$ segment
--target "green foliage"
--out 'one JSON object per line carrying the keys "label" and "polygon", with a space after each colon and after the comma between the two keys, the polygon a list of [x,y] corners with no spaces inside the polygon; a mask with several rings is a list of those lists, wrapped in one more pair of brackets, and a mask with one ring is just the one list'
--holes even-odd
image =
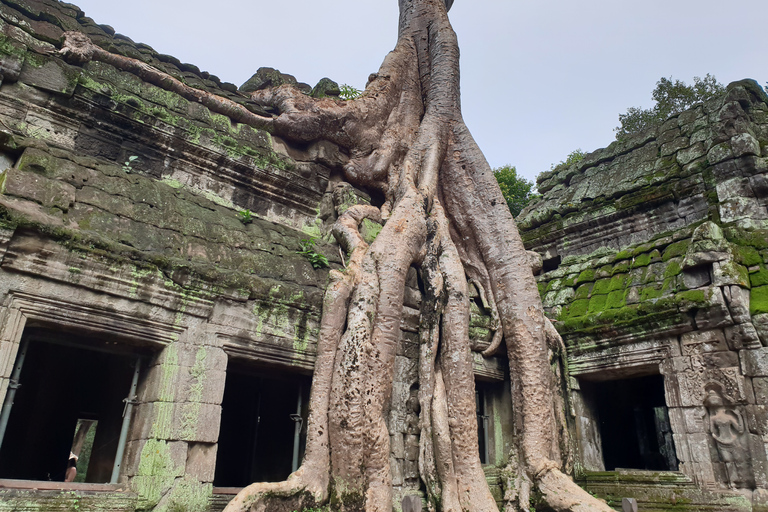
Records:
{"label": "green foliage", "polygon": [[534,183],[518,176],[515,166],[506,165],[493,170],[495,178],[499,184],[503,196],[513,217],[517,217],[520,213],[534,198],[539,197],[535,192]]}
{"label": "green foliage", "polygon": [[343,84],[339,86],[340,92],[339,97],[343,100],[350,100],[358,98],[362,95],[363,91],[357,89],[347,84]]}
{"label": "green foliage", "polygon": [[315,269],[328,267],[329,265],[328,259],[323,255],[316,252],[315,247],[316,239],[312,238],[310,239],[303,239],[300,243],[300,249],[297,253],[304,255],[309,261]]}
{"label": "green foliage", "polygon": [[660,124],[671,116],[682,112],[697,103],[706,101],[724,92],[726,88],[708,73],[704,78],[694,77],[694,85],[689,85],[682,81],[663,77],[657,83],[652,95],[655,105],[648,109],[633,107],[629,108],[626,113],[619,115],[620,126],[615,128],[616,138],[620,139],[625,136],[641,132],[649,128]]}
{"label": "green foliage", "polygon": [[127,161],[123,163],[122,169],[124,172],[129,173],[133,171],[133,165],[138,158],[138,156],[133,155],[135,156],[132,156],[128,157]]}
{"label": "green foliage", "polygon": [[252,222],[253,220],[252,213],[249,209],[245,209],[238,212],[238,217],[239,221],[245,225],[246,225]]}
{"label": "green foliage", "polygon": [[552,172],[557,172],[561,170],[566,169],[584,159],[587,153],[578,148],[567,155],[566,159],[557,164],[552,164],[551,169]]}

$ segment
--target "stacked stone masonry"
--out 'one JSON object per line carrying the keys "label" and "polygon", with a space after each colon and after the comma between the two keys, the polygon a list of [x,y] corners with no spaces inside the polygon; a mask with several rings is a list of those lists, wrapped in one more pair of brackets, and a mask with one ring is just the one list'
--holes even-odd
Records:
{"label": "stacked stone masonry", "polygon": [[[220,510],[234,490],[215,487],[225,393],[230,372],[294,382],[311,376],[327,269],[316,269],[301,252],[305,240],[315,239],[315,250],[328,258],[331,269],[344,264],[328,228],[349,205],[372,199],[341,180],[341,170],[348,157],[331,143],[319,142],[297,147],[103,63],[67,64],[58,53],[65,31],[81,31],[104,50],[144,62],[192,86],[236,102],[254,113],[270,114],[233,85],[95,23],[76,6],[52,0],[0,0],[0,389],[0,405],[13,387],[14,368],[24,345],[113,353],[132,365],[139,358],[138,389],[135,397],[118,478],[115,484],[44,484],[0,477],[0,510],[183,510],[187,511]],[[417,381],[419,294],[415,270],[409,278],[390,417],[394,482],[397,497],[419,492],[417,412],[412,399]],[[489,463],[503,464],[510,447],[511,415],[506,360],[480,356],[491,340],[490,319],[476,293],[473,299],[472,332],[477,380],[485,382]],[[489,464],[489,479],[499,500],[498,474]],[[366,224],[362,233],[371,240],[382,226]]]}
{"label": "stacked stone masonry", "polygon": [[666,509],[651,490],[663,487],[654,476],[605,471],[598,405],[594,403],[594,390],[634,377],[662,375],[664,396],[679,472],[702,491],[747,498],[744,503],[727,504],[686,494],[681,500],[698,510],[764,509],[768,492],[766,362],[768,355],[768,172],[768,96],[754,81],[730,83],[725,94],[670,118],[660,126],[616,142],[585,157],[580,163],[541,175],[537,184],[544,197],[521,214],[518,222],[527,248],[542,254],[545,271],[537,277],[544,306],[567,344],[575,430],[583,482],[588,488],[620,503],[622,488],[648,489],[640,510]]}

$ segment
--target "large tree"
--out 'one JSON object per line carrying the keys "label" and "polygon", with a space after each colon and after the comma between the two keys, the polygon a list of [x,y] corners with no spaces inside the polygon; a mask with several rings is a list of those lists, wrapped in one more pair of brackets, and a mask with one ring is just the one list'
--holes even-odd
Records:
{"label": "large tree", "polygon": [[[424,292],[421,309],[419,378],[420,424],[420,472],[432,509],[447,511],[497,511],[479,460],[473,377],[469,339],[469,280],[484,294],[498,328],[488,354],[500,348],[504,339],[510,363],[516,439],[507,474],[507,509],[528,509],[531,489],[535,486],[545,504],[557,511],[610,511],[607,505],[581,490],[564,472],[567,448],[560,383],[550,367],[550,355],[561,351],[562,342],[545,316],[527,255],[493,173],[465,125],[460,110],[458,45],[447,15],[451,0],[399,0],[399,42],[370,81],[361,97],[350,101],[312,98],[287,85],[254,93],[253,98],[280,111],[276,117],[260,117],[229,101],[192,88],[143,63],[96,48],[81,34],[70,34],[62,51],[72,63],[100,59],[223,113],[296,142],[330,141],[346,150],[351,158],[342,171],[347,181],[385,197],[382,207],[356,205],[340,215],[332,231],[349,256],[345,269],[331,271],[324,302],[310,402],[305,456],[300,468],[284,482],[251,484],[226,507],[226,512],[263,511],[291,511],[330,502],[332,510],[380,512],[392,510],[392,487],[387,409],[390,404],[406,277],[411,266],[419,270]],[[369,247],[357,230],[365,218],[385,223],[382,231]]]}

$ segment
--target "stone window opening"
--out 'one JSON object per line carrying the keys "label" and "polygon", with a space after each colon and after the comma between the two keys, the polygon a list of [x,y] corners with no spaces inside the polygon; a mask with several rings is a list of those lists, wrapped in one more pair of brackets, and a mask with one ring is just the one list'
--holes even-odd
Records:
{"label": "stone window opening", "polygon": [[639,377],[602,381],[581,381],[580,385],[582,392],[594,408],[592,420],[597,422],[605,471],[613,471],[619,469],[670,471],[677,471],[678,467],[667,406],[665,401],[663,375],[655,374]]}
{"label": "stone window opening", "polygon": [[117,482],[123,453],[140,373],[140,355],[135,347],[81,333],[73,333],[47,328],[32,327],[24,329],[12,379],[14,389],[6,395],[0,429],[0,477],[5,479],[100,484]]}
{"label": "stone window opening", "polygon": [[306,439],[306,425],[311,378],[295,373],[279,372],[230,361],[224,390],[219,438],[213,486],[220,488],[235,488],[247,486],[253,482],[268,482],[285,480],[289,474],[297,469],[302,460]]}
{"label": "stone window opening", "polygon": [[562,259],[560,255],[550,258],[544,259],[543,262],[542,272],[545,273],[555,270],[560,266]]}

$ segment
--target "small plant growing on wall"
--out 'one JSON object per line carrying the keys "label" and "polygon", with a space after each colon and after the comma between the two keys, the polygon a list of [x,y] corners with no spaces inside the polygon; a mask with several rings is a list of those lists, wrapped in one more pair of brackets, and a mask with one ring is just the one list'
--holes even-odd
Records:
{"label": "small plant growing on wall", "polygon": [[347,84],[343,84],[339,87],[340,91],[339,97],[343,100],[350,100],[355,99],[361,96],[363,91],[357,89]]}
{"label": "small plant growing on wall", "polygon": [[238,212],[238,217],[239,221],[245,225],[246,225],[252,222],[253,220],[252,212],[248,209],[246,209]]}
{"label": "small plant growing on wall", "polygon": [[328,267],[329,265],[328,259],[323,255],[317,252],[315,248],[316,239],[312,238],[310,239],[303,239],[300,243],[300,249],[297,253],[304,255],[309,261],[315,269]]}
{"label": "small plant growing on wall", "polygon": [[127,161],[123,163],[122,169],[124,172],[129,173],[133,171],[133,167],[134,163],[138,160],[138,156],[133,155],[128,157]]}

